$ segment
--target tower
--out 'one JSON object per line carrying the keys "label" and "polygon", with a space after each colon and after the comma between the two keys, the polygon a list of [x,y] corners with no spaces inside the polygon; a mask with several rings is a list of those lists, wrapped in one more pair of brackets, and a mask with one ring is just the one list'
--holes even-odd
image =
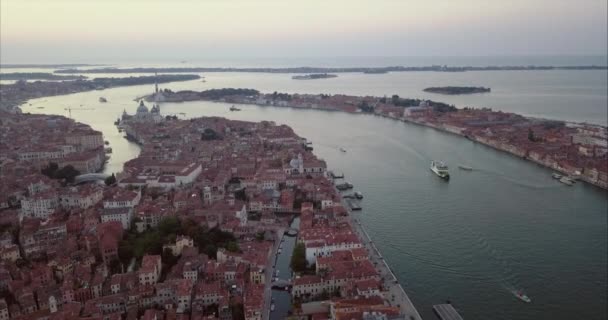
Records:
{"label": "tower", "polygon": [[158,76],[156,72],[155,75],[155,95],[157,95],[159,91],[158,88]]}

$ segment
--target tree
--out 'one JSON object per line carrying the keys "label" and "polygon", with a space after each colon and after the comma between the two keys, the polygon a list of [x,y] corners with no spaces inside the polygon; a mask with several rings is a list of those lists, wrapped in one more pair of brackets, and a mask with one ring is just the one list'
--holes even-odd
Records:
{"label": "tree", "polygon": [[127,241],[121,241],[121,242],[118,249],[118,256],[120,260],[123,264],[129,264],[132,259],[134,256],[134,250],[132,244]]}
{"label": "tree", "polygon": [[165,238],[172,234],[174,235],[176,234],[180,234],[182,233],[181,226],[179,219],[176,217],[167,217],[160,221],[158,225],[158,229],[162,238]]}
{"label": "tree", "polygon": [[534,142],[536,141],[533,130],[530,127],[528,130],[528,140]]}
{"label": "tree", "polygon": [[290,264],[291,268],[296,272],[305,272],[307,268],[307,263],[305,253],[305,247],[303,243],[298,243],[294,248],[294,252],[293,252]]}
{"label": "tree", "polygon": [[116,183],[116,181],[117,181],[115,176],[113,172],[112,175],[108,177],[104,180],[104,182],[106,186],[110,186]]}
{"label": "tree", "polygon": [[239,252],[240,250],[237,242],[235,241],[229,241],[226,246],[226,250],[228,250],[230,252]]}

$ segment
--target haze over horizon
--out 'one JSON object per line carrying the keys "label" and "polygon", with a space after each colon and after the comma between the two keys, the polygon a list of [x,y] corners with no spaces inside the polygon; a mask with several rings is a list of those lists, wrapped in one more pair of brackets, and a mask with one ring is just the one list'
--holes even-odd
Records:
{"label": "haze over horizon", "polygon": [[145,62],[181,59],[185,60],[210,58],[265,57],[410,56],[607,55],[607,5],[605,0],[584,0],[577,2],[561,0],[512,1],[501,3],[478,0],[438,1],[411,0],[407,1],[378,0],[372,3],[363,0],[337,1],[287,1],[269,0],[253,2],[240,0],[180,1],[87,1],[59,0],[51,2],[34,0],[28,1],[4,0],[0,3],[0,62],[5,63],[78,63]]}

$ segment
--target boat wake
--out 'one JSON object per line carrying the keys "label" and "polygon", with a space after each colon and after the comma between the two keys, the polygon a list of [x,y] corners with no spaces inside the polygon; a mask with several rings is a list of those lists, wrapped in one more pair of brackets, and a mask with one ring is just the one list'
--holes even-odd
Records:
{"label": "boat wake", "polygon": [[386,245],[394,249],[400,253],[412,258],[417,261],[440,271],[464,278],[481,282],[497,283],[499,282],[506,281],[509,279],[497,279],[494,277],[487,277],[465,272],[461,270],[456,269],[455,267],[438,263],[431,260],[408,252],[404,250],[396,245],[391,243],[387,243]]}
{"label": "boat wake", "polygon": [[520,181],[521,180],[514,179],[503,173],[499,172],[480,168],[481,169],[475,169],[475,171],[484,174],[493,176],[501,179],[515,185],[526,188],[533,189],[552,189],[562,187],[558,184],[536,184],[524,182]]}

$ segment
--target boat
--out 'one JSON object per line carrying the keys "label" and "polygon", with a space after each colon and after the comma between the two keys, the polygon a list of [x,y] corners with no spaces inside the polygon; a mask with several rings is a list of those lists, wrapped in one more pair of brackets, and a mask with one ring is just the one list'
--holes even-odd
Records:
{"label": "boat", "polygon": [[107,101],[107,99],[103,97],[100,97],[99,100],[99,102],[104,103],[108,102]]}
{"label": "boat", "polygon": [[443,179],[448,180],[449,180],[450,176],[448,171],[448,167],[441,161],[431,161],[431,165],[430,169],[438,176]]}
{"label": "boat", "polygon": [[472,171],[473,169],[472,167],[464,165],[458,165],[459,168],[466,171]]}
{"label": "boat", "polygon": [[340,148],[340,150],[341,152],[346,153],[346,150],[344,148]]}
{"label": "boat", "polygon": [[565,176],[558,180],[560,181],[560,182],[565,184],[569,186],[572,186],[574,183],[574,181],[568,177]]}
{"label": "boat", "polygon": [[112,153],[112,148],[110,147],[108,147],[104,149],[105,153],[109,154]]}
{"label": "boat", "polygon": [[[44,109],[44,107],[37,107],[37,109]],[[31,105],[31,104],[30,103],[30,105]]]}
{"label": "boat", "polygon": [[237,108],[233,105],[234,106],[231,106],[229,110],[232,111],[239,111],[242,109]]}
{"label": "boat", "polygon": [[517,290],[519,291],[514,291],[513,294],[519,299],[524,302],[529,303],[531,302],[531,299],[521,290]]}
{"label": "boat", "polygon": [[273,304],[271,304],[271,306],[270,310],[273,311],[275,310],[275,305]]}
{"label": "boat", "polygon": [[342,191],[354,188],[353,187],[353,185],[347,182],[343,183],[336,185],[336,188],[341,191]]}
{"label": "boat", "polygon": [[109,145],[109,141],[107,140],[105,140],[104,143],[105,145]]}
{"label": "boat", "polygon": [[336,173],[332,171],[331,170],[330,174],[332,178],[336,179],[340,178],[344,178],[344,174],[342,173]]}
{"label": "boat", "polygon": [[363,196],[361,192],[355,192],[354,195],[355,198],[359,199],[363,199]]}
{"label": "boat", "polygon": [[552,176],[554,179],[561,179],[563,176],[561,174],[557,173],[553,173]]}

